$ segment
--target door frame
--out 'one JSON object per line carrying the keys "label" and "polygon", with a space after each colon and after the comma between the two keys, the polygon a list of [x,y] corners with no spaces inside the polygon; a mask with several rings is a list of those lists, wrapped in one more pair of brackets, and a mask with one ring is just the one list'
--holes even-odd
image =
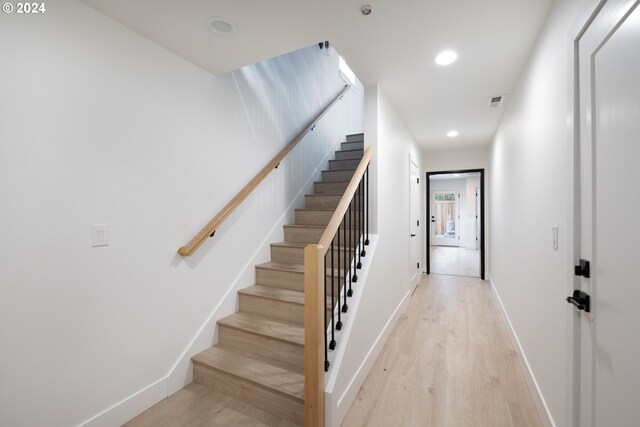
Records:
{"label": "door frame", "polygon": [[[480,223],[481,227],[480,232],[480,278],[485,281],[485,222],[486,218],[485,211],[485,168],[479,169],[450,170],[426,172],[426,221],[430,224],[431,209],[430,206],[430,196],[431,192],[430,177],[434,175],[452,174],[457,173],[461,174],[470,173],[480,173],[480,199],[481,219]],[[429,227],[425,227],[426,241],[426,274],[431,274],[431,258],[430,253],[431,237],[431,228],[429,224]]]}
{"label": "door frame", "polygon": [[[580,237],[581,229],[580,212],[581,200],[580,161],[580,123],[579,116],[580,112],[579,85],[579,41],[604,5],[607,0],[588,0],[576,18],[568,34],[567,43],[567,145],[569,164],[569,173],[568,194],[572,195],[569,205],[567,235],[567,247],[566,251],[569,262],[566,269],[566,292],[569,296],[574,290],[581,288],[580,280],[574,275],[573,266],[578,264],[581,251],[581,241]],[[566,340],[568,369],[566,369],[565,390],[566,395],[565,420],[569,421],[571,427],[579,427],[580,401],[580,318],[576,310],[567,306],[566,315],[566,321],[568,336]]]}
{"label": "door frame", "polygon": [[[567,157],[570,161],[568,167],[569,174],[568,193],[571,197],[569,205],[567,235],[567,259],[571,261],[566,267],[566,291],[568,296],[575,290],[581,289],[580,278],[574,275],[574,266],[578,265],[581,252],[581,220],[580,211],[581,207],[580,130],[580,118],[579,41],[607,2],[607,0],[587,0],[575,19],[568,33],[567,44]],[[580,318],[577,310],[568,307],[566,317],[567,333],[566,346],[568,370],[566,369],[565,391],[566,395],[565,419],[570,420],[570,427],[580,427],[580,365],[581,361],[580,346]]]}
{"label": "door frame", "polygon": [[[416,227],[416,237],[419,237],[420,233],[419,231],[421,215],[421,209],[419,205],[419,201],[420,185],[419,181],[420,173],[420,168],[409,152],[409,179],[410,185],[418,185],[416,192],[417,200],[415,200],[415,206],[418,211],[416,219],[417,222]],[[419,252],[419,243],[417,241],[416,246],[418,265],[415,269],[416,273],[410,277],[410,280],[412,288],[418,284],[418,281],[421,275],[420,262],[422,258]],[[409,192],[409,234],[411,235],[413,218],[412,217],[412,206],[414,202],[412,190],[410,187]],[[413,242],[411,242],[411,236],[410,238],[410,249],[409,247],[410,255],[409,265],[410,271],[413,271],[413,259],[411,259],[411,254]],[[416,184],[412,184],[412,168],[415,167],[415,176],[418,180]]]}

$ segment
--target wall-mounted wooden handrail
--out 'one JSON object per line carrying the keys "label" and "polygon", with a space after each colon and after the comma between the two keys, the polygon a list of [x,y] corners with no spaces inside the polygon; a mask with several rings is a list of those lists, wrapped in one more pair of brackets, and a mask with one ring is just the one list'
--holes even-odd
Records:
{"label": "wall-mounted wooden handrail", "polygon": [[307,126],[303,132],[277,154],[247,185],[195,236],[186,245],[179,248],[178,253],[183,256],[190,256],[197,250],[208,237],[212,237],[216,230],[224,221],[258,186],[281,162],[286,156],[317,124],[320,120],[344,95],[349,90],[350,86],[346,85],[341,91],[325,109]]}
{"label": "wall-mounted wooden handrail", "polygon": [[324,376],[325,374],[324,357],[326,330],[325,320],[326,304],[324,281],[328,270],[324,264],[325,256],[353,199],[374,154],[374,147],[368,147],[326,228],[318,244],[311,244],[306,246],[304,252],[304,298],[305,302],[304,311],[305,339],[304,355],[305,395],[305,427],[323,427],[325,423]]}

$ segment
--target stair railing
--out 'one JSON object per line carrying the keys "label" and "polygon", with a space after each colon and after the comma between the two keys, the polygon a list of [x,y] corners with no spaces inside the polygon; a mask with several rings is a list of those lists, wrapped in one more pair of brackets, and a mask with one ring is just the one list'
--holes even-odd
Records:
{"label": "stair railing", "polygon": [[365,246],[369,244],[369,183],[368,172],[374,149],[368,147],[318,244],[306,245],[304,252],[304,279],[305,309],[304,314],[305,336],[304,359],[305,389],[305,426],[309,427],[324,426],[324,376],[329,367],[328,352],[336,347],[336,330],[341,330],[343,326],[341,314],[348,311],[347,298],[352,296],[354,289],[353,285],[358,279],[357,272],[362,266],[362,257],[366,256]]}
{"label": "stair railing", "polygon": [[185,245],[179,248],[177,252],[183,256],[190,256],[203,244],[206,239],[213,236],[218,228],[233,212],[259,185],[273,170],[277,169],[281,162],[287,155],[308,133],[314,129],[317,124],[322,118],[344,95],[349,89],[351,85],[346,85],[341,91],[323,111],[306,127],[304,131],[278,153],[248,184],[206,225]]}

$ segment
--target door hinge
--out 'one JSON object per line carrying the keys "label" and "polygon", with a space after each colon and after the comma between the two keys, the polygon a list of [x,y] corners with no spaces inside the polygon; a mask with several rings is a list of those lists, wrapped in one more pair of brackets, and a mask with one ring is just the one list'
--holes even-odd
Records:
{"label": "door hinge", "polygon": [[418,262],[417,264],[417,268],[419,269],[420,268],[420,264]]}
{"label": "door hinge", "polygon": [[417,182],[419,185],[419,178],[417,178]]}
{"label": "door hinge", "polygon": [[417,220],[417,226],[421,225],[419,224],[419,220]]}

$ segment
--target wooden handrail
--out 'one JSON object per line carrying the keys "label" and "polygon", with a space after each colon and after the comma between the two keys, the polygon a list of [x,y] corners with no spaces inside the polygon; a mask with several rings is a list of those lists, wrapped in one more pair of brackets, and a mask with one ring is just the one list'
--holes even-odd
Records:
{"label": "wooden handrail", "polygon": [[247,185],[198,233],[186,245],[179,248],[177,252],[183,256],[190,256],[201,246],[208,237],[212,237],[216,230],[224,221],[258,186],[280,163],[293,148],[315,127],[320,120],[344,95],[349,89],[351,85],[346,85],[341,91],[325,109],[307,126],[303,132],[277,154]]}
{"label": "wooden handrail", "polygon": [[374,153],[374,147],[368,147],[364,152],[363,157],[358,166],[346,190],[328,224],[318,244],[324,248],[324,249],[321,255],[324,256],[329,247],[342,220],[357,189],[358,185],[368,166]]}
{"label": "wooden handrail", "polygon": [[326,228],[318,244],[311,244],[306,246],[304,252],[304,319],[305,331],[304,364],[305,386],[304,385],[305,405],[305,427],[323,427],[325,423],[324,374],[324,341],[326,334],[324,319],[326,298],[323,285],[327,271],[324,261],[325,256],[354,196],[372,158],[374,153],[374,147],[368,147]]}

